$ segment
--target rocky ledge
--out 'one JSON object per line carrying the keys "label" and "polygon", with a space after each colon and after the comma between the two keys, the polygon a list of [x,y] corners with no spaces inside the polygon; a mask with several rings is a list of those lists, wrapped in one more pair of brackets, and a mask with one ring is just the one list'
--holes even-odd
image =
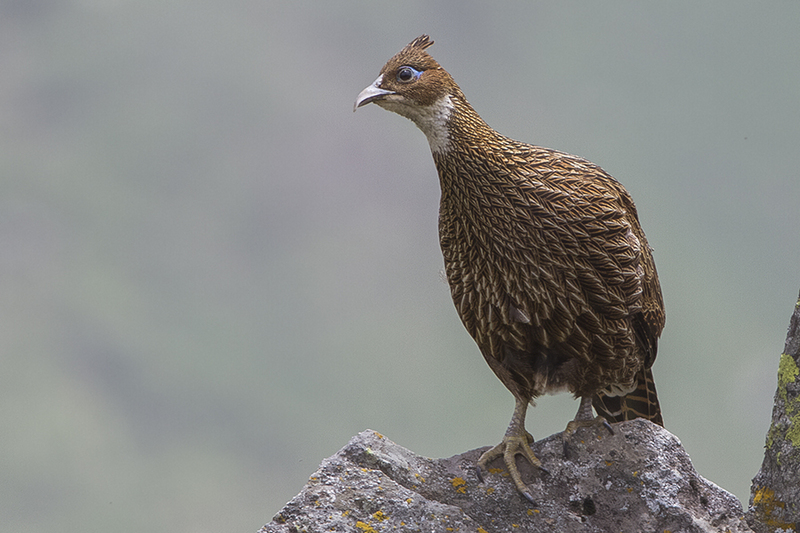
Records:
{"label": "rocky ledge", "polygon": [[367,430],[353,437],[345,447],[322,463],[301,491],[262,529],[260,533],[283,533],[337,531],[372,533],[387,531],[463,532],[726,532],[750,532],[739,499],[698,474],[677,437],[649,421],[635,420],[614,425],[613,436],[601,427],[581,428],[572,437],[566,456],[560,433],[536,442],[532,447],[547,471],[532,468],[525,460],[518,459],[519,470],[537,502],[532,505],[515,490],[500,460],[494,461],[482,484],[477,478],[474,464],[486,447],[444,459],[424,458],[398,445],[375,431]]}

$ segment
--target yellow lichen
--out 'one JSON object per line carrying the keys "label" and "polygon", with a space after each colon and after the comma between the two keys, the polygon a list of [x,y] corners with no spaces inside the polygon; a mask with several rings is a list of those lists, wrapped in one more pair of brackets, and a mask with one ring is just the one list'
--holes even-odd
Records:
{"label": "yellow lichen", "polygon": [[791,442],[794,447],[800,447],[800,412],[791,417],[791,423],[786,433],[786,439]]}
{"label": "yellow lichen", "polygon": [[786,354],[782,354],[780,359],[778,373],[778,381],[779,393],[782,399],[786,400],[787,398],[786,388],[788,384],[793,383],[800,372],[800,370],[792,357]]}
{"label": "yellow lichen", "polygon": [[[787,392],[788,385],[794,383],[797,379],[800,370],[797,364],[792,357],[786,354],[782,354],[780,360],[778,374],[778,395],[785,402],[784,407],[785,414],[790,420],[790,425],[786,431],[785,438],[795,447],[800,447],[800,398],[789,399]],[[767,446],[771,447],[774,441],[775,434],[779,431],[774,425],[769,432]]]}
{"label": "yellow lichen", "polygon": [[389,518],[389,516],[379,510],[372,515],[373,518],[379,521],[383,521]]}
{"label": "yellow lichen", "polygon": [[776,518],[771,517],[776,510],[785,508],[786,503],[776,498],[774,491],[767,487],[760,487],[755,493],[753,497],[753,506],[761,517],[763,523],[772,528],[780,528],[786,531],[796,531],[796,525],[792,523],[788,523]]}
{"label": "yellow lichen", "polygon": [[357,521],[356,523],[356,527],[360,529],[365,533],[377,533],[377,531],[370,525],[362,521]]}
{"label": "yellow lichen", "polygon": [[466,493],[466,483],[464,479],[460,477],[456,477],[451,480],[451,484],[456,490],[458,492],[463,494]]}

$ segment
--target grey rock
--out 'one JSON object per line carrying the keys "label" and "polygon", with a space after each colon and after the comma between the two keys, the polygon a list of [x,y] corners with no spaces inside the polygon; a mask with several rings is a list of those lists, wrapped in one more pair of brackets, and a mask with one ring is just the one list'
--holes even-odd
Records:
{"label": "grey rock", "polygon": [[485,448],[473,450],[447,459],[432,459],[419,456],[369,429],[353,437],[337,454],[323,461],[302,490],[260,532],[279,533],[340,531],[369,533],[391,531],[458,532],[719,532],[749,532],[740,502],[731,494],[697,474],[679,440],[663,428],[641,419],[614,425],[614,436],[601,427],[580,428],[569,440],[567,459],[560,433],[534,443],[533,449],[547,471],[534,468],[521,458],[517,459],[520,471],[537,503],[533,506],[517,492],[499,460],[492,464],[483,484],[477,479],[474,464]]}
{"label": "grey rock", "polygon": [[767,436],[763,463],[752,484],[748,520],[752,528],[759,533],[782,531],[800,531],[800,297],[792,315],[784,349],[779,362],[778,385],[775,397],[771,423]]}

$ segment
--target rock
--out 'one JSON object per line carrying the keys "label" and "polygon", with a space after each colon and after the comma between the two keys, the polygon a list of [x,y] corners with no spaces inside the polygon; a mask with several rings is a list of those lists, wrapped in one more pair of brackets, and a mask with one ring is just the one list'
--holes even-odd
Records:
{"label": "rock", "polygon": [[519,457],[520,472],[537,502],[533,506],[516,491],[499,459],[493,463],[482,484],[476,477],[474,464],[485,448],[473,450],[447,459],[430,459],[417,455],[369,429],[353,437],[336,455],[324,460],[303,489],[262,529],[260,533],[285,533],[334,531],[368,533],[391,531],[461,532],[486,533],[500,531],[529,532],[749,532],[740,502],[731,494],[698,475],[679,440],[666,430],[643,419],[614,424],[614,436],[601,427],[580,428],[571,439],[566,460],[560,433],[534,443],[533,449],[547,471],[536,469]]}
{"label": "rock", "polygon": [[771,425],[767,435],[764,460],[760,469],[752,483],[748,521],[752,528],[759,533],[782,531],[800,531],[800,300],[799,298],[791,318],[784,350],[779,362],[778,383],[773,409]]}

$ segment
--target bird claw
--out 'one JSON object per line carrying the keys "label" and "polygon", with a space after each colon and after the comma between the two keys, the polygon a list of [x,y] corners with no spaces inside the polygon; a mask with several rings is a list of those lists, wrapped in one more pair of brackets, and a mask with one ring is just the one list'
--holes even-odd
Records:
{"label": "bird claw", "polygon": [[569,442],[571,437],[579,427],[588,427],[601,425],[608,430],[611,435],[615,435],[613,428],[609,422],[604,417],[597,417],[589,420],[575,419],[569,422],[566,428],[562,434],[563,450],[563,455],[565,459],[569,459]]}
{"label": "bird claw", "polygon": [[536,503],[533,498],[531,494],[527,491],[521,491],[522,496],[532,505],[536,506]]}
{"label": "bird claw", "polygon": [[480,483],[484,483],[484,478],[482,472],[482,470],[480,464],[476,464],[475,469],[476,475]]}
{"label": "bird claw", "polygon": [[549,471],[542,467],[541,463],[530,448],[530,443],[534,440],[529,433],[525,432],[520,435],[506,435],[501,443],[483,453],[476,464],[476,474],[480,482],[484,482],[483,470],[489,462],[501,456],[507,470],[519,493],[530,503],[535,505],[534,499],[523,482],[515,461],[516,455],[523,455],[534,466],[549,474]]}

